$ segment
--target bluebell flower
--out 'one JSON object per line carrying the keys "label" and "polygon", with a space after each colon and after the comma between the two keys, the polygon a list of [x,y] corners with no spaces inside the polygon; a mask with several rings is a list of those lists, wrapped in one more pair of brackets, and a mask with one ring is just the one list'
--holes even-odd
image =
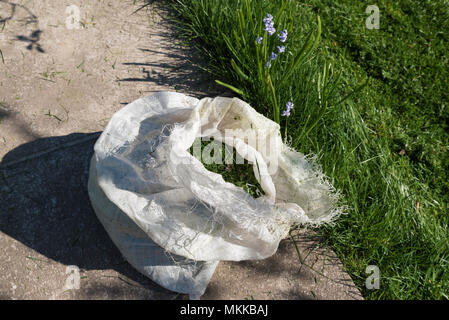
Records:
{"label": "bluebell flower", "polygon": [[270,36],[274,34],[276,31],[276,30],[273,25],[269,25],[265,27],[264,31],[267,31]]}
{"label": "bluebell flower", "polygon": [[265,25],[264,31],[267,31],[270,36],[274,34],[276,31],[276,29],[274,27],[273,17],[271,14],[267,14],[263,21]]}
{"label": "bluebell flower", "polygon": [[287,117],[291,115],[290,112],[291,111],[285,110],[282,112],[282,116]]}
{"label": "bluebell flower", "polygon": [[273,16],[271,14],[267,14],[265,18],[263,20],[265,24],[267,21],[272,21],[273,20]]}
{"label": "bluebell flower", "polygon": [[275,60],[277,58],[277,54],[273,52],[272,51],[270,58],[270,60]]}
{"label": "bluebell flower", "polygon": [[256,42],[259,44],[261,44],[263,40],[263,37],[256,37]]}
{"label": "bluebell flower", "polygon": [[282,116],[286,116],[287,117],[291,115],[291,110],[293,109],[294,105],[291,101],[287,102],[286,107],[286,108],[287,109],[282,112]]}
{"label": "bluebell flower", "polygon": [[269,60],[265,65],[266,68],[271,68],[271,61]]}
{"label": "bluebell flower", "polygon": [[277,46],[278,52],[281,53],[285,52],[285,46]]}
{"label": "bluebell flower", "polygon": [[286,29],[285,29],[279,32],[279,38],[281,42],[285,42],[287,39],[287,37],[288,33]]}

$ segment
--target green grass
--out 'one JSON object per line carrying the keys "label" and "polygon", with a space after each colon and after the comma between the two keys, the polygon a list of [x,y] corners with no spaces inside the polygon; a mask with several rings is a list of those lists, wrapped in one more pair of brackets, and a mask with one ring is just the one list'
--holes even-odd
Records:
{"label": "green grass", "polygon": [[[226,182],[232,183],[241,188],[254,198],[257,198],[265,194],[257,179],[255,177],[252,164],[249,164],[247,160],[238,157],[235,148],[228,146],[224,143],[216,142],[212,138],[211,141],[200,140],[198,137],[190,149],[190,154],[194,155],[197,159],[201,161],[206,169],[212,172],[219,173]],[[218,156],[219,161],[208,161]],[[211,158],[205,161],[204,156]],[[216,156],[215,152],[220,152]]]}
{"label": "green grass", "polygon": [[[341,217],[335,225],[321,227],[319,231],[340,258],[366,299],[447,299],[449,295],[449,222],[448,205],[449,155],[448,110],[449,74],[447,49],[449,45],[447,31],[449,6],[447,1],[376,1],[381,13],[380,30],[365,29],[366,4],[356,1],[305,0],[262,1],[240,0],[171,0],[177,15],[179,33],[209,61],[207,70],[218,80],[229,85],[261,113],[280,123],[283,135],[296,149],[306,154],[314,153],[334,186],[342,192],[349,214]],[[288,30],[287,50],[276,59],[269,71],[262,65],[278,43],[275,35],[259,46],[255,41],[256,36],[268,36],[262,32],[262,20],[267,12],[275,16],[275,28]],[[377,265],[381,273],[380,290],[367,290],[365,286],[367,265]],[[290,118],[279,116],[287,101],[294,101],[295,107]],[[322,25],[321,40],[319,34],[318,14]]]}

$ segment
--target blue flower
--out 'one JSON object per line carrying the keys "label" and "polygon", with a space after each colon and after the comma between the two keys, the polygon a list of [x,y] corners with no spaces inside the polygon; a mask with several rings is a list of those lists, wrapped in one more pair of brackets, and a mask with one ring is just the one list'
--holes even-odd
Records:
{"label": "blue flower", "polygon": [[280,41],[284,43],[287,39],[287,37],[288,33],[286,29],[283,30],[279,32],[279,37]]}
{"label": "blue flower", "polygon": [[273,52],[272,51],[270,58],[270,60],[275,60],[277,58],[277,54]]}
{"label": "blue flower", "polygon": [[273,17],[271,14],[267,14],[263,21],[265,25],[264,31],[267,31],[270,36],[274,34],[276,31],[276,29],[274,27]]}
{"label": "blue flower", "polygon": [[286,117],[290,116],[291,112],[292,108],[293,110],[294,105],[291,101],[287,102],[286,107],[286,111],[285,109],[282,113],[282,116],[286,116]]}
{"label": "blue flower", "polygon": [[273,17],[271,14],[267,14],[265,18],[263,20],[264,22],[268,21],[272,21]]}
{"label": "blue flower", "polygon": [[265,27],[264,31],[267,31],[270,36],[274,34],[276,31],[276,30],[273,25],[269,25]]}
{"label": "blue flower", "polygon": [[278,52],[281,53],[285,52],[285,46],[277,46]]}
{"label": "blue flower", "polygon": [[271,61],[269,60],[265,65],[266,68],[271,68]]}
{"label": "blue flower", "polygon": [[256,37],[256,42],[259,44],[261,44],[263,40],[263,37]]}
{"label": "blue flower", "polygon": [[291,115],[290,112],[291,111],[285,110],[282,112],[282,116],[287,117]]}

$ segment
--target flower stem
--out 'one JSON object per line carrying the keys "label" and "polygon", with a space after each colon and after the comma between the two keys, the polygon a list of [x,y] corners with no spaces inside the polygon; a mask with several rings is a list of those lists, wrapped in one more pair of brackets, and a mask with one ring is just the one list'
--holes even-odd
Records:
{"label": "flower stem", "polygon": [[288,121],[288,117],[286,117],[285,129],[284,136],[285,141],[287,138],[287,133]]}
{"label": "flower stem", "polygon": [[274,86],[273,85],[271,78],[271,77],[268,73],[268,83],[271,89],[272,96],[273,102],[273,117],[275,122],[279,124],[280,123],[279,114],[279,107],[278,107],[276,95]]}

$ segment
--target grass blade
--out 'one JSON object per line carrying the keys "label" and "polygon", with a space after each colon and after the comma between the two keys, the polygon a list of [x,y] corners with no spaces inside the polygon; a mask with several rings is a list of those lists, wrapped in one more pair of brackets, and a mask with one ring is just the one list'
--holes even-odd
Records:
{"label": "grass blade", "polygon": [[215,80],[216,83],[229,89],[233,91],[242,96],[244,95],[244,92],[242,90],[238,89],[235,87],[231,85],[225,83],[218,80]]}

